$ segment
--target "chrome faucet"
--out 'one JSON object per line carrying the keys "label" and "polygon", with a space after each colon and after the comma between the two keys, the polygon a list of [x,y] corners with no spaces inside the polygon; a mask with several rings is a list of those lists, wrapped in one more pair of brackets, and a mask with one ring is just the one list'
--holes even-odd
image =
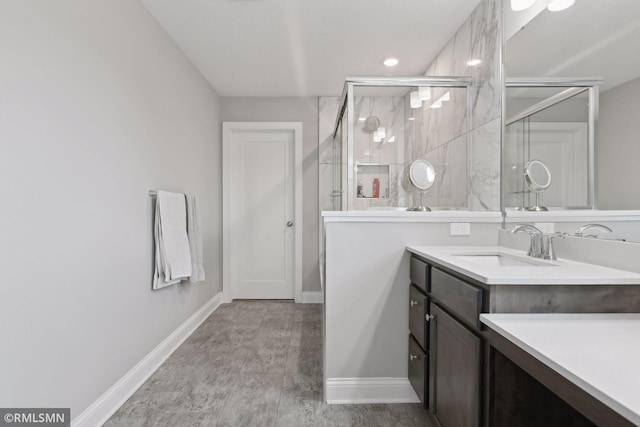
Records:
{"label": "chrome faucet", "polygon": [[608,227],[604,225],[600,224],[586,224],[581,227],[575,232],[575,236],[578,237],[597,237],[597,234],[592,234],[584,235],[584,232],[590,229],[599,229],[603,231],[609,232],[613,231]]}
{"label": "chrome faucet", "polygon": [[557,232],[547,236],[546,247],[543,254],[543,259],[550,260],[554,261],[557,260],[553,244],[553,238],[557,237],[563,239],[569,235],[565,232]]}
{"label": "chrome faucet", "polygon": [[532,225],[526,224],[521,224],[514,227],[510,231],[511,233],[526,232],[530,237],[530,246],[527,255],[532,257],[539,258],[544,258],[543,235],[541,231],[536,227]]}

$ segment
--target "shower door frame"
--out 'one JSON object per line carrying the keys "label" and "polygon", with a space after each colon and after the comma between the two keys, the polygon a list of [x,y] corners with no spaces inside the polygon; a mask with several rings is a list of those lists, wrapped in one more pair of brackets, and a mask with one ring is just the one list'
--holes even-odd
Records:
{"label": "shower door frame", "polygon": [[471,207],[472,161],[471,133],[472,127],[471,101],[472,102],[470,90],[473,84],[473,79],[468,77],[445,76],[429,77],[422,76],[410,77],[351,76],[347,76],[339,103],[338,113],[334,127],[333,136],[335,138],[344,119],[345,110],[347,114],[347,175],[346,198],[348,211],[356,210],[354,206],[354,140],[355,118],[354,114],[355,108],[354,88],[358,86],[416,87],[423,86],[460,88],[466,88],[466,121],[467,129],[466,133],[467,153],[467,207]]}

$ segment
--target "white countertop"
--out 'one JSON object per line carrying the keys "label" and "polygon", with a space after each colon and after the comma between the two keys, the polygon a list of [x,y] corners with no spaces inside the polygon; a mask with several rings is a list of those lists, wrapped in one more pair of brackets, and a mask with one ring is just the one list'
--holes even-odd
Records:
{"label": "white countertop", "polygon": [[[408,246],[407,250],[429,260],[483,283],[491,285],[596,285],[600,284],[613,285],[640,284],[640,274],[606,267],[569,260],[560,259],[556,261],[548,261],[527,257],[526,252],[504,247],[474,246]],[[493,266],[466,260],[460,256],[467,254],[504,254],[535,263],[530,266]]]}
{"label": "white countertop", "polygon": [[482,314],[479,319],[489,327],[615,411],[635,424],[640,426],[640,314],[599,314]]}

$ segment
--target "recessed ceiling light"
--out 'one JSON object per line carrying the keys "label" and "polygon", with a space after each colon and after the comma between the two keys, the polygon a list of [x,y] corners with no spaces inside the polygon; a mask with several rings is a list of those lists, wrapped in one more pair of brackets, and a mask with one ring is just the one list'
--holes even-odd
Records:
{"label": "recessed ceiling light", "polygon": [[388,57],[390,58],[386,58],[382,61],[385,66],[392,67],[398,65],[399,61],[397,58],[393,57]]}
{"label": "recessed ceiling light", "polygon": [[472,66],[476,66],[483,62],[479,59],[472,59],[467,62],[467,65]]}
{"label": "recessed ceiling light", "polygon": [[572,6],[575,2],[575,0],[554,0],[546,7],[550,11],[560,11],[568,8]]}

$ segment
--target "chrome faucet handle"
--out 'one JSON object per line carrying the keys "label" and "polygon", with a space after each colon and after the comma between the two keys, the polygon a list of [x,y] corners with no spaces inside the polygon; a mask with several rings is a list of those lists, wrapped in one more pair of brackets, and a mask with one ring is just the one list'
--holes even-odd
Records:
{"label": "chrome faucet handle", "polygon": [[589,229],[599,229],[603,231],[610,232],[612,232],[612,229],[604,225],[600,224],[587,224],[582,226],[576,231],[574,235],[577,237],[593,237],[593,238],[597,237],[597,234],[592,234],[584,235],[584,232],[588,230]]}
{"label": "chrome faucet handle", "polygon": [[544,253],[543,246],[543,235],[541,231],[536,227],[532,225],[528,224],[520,224],[513,227],[510,231],[511,233],[526,232],[530,237],[530,244],[529,249],[527,255],[532,257],[539,258],[543,258]]}
{"label": "chrome faucet handle", "polygon": [[553,243],[553,238],[556,237],[562,239],[566,238],[569,234],[565,232],[557,232],[547,236],[547,240],[546,251],[544,252],[543,259],[555,261],[557,259],[554,248]]}

